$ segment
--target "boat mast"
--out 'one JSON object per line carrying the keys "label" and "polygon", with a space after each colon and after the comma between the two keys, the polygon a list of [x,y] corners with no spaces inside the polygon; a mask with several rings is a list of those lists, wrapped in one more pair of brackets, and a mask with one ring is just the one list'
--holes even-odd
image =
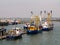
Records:
{"label": "boat mast", "polygon": [[[44,10],[44,16],[45,18],[44,19],[46,19],[46,10]],[[46,21],[47,20],[45,20],[45,21]]]}
{"label": "boat mast", "polygon": [[33,20],[33,12],[31,10],[31,16],[30,23],[31,25],[34,21]]}
{"label": "boat mast", "polygon": [[31,12],[32,16],[31,17],[31,25],[33,22],[33,26],[34,24],[38,30],[38,28],[40,23],[40,17],[37,15],[33,16],[33,12]]}
{"label": "boat mast", "polygon": [[51,17],[52,17],[51,13],[48,13],[47,20],[48,24],[51,24]]}
{"label": "boat mast", "polygon": [[39,14],[40,18],[40,24],[42,24],[42,11],[40,11],[40,16]]}

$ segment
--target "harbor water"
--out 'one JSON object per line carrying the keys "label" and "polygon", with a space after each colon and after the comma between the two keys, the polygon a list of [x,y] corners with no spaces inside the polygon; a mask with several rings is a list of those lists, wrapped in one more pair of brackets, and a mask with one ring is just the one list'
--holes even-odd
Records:
{"label": "harbor water", "polygon": [[[60,45],[60,22],[53,22],[54,24],[54,29],[51,31],[46,32],[42,32],[41,34],[32,35],[28,35],[26,34],[22,35],[22,39],[14,40],[9,40],[3,39],[5,40],[0,40],[0,45]],[[4,27],[8,30],[7,31],[13,28],[14,26],[15,25],[8,25],[10,26],[6,26]],[[23,30],[23,24],[20,24],[15,26],[22,28]]]}

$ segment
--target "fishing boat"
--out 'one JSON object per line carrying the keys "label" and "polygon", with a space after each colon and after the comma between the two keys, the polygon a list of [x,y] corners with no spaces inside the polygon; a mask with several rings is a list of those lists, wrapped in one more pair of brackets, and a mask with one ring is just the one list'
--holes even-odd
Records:
{"label": "fishing boat", "polygon": [[42,32],[41,28],[42,30],[42,26],[40,24],[40,17],[36,15],[34,16],[32,16],[30,21],[31,22],[27,24],[25,28],[27,28],[26,32],[28,33],[26,34],[34,34],[41,33]]}
{"label": "fishing boat", "polygon": [[8,26],[9,22],[8,24],[7,20],[2,20],[1,18],[0,22],[0,26]]}
{"label": "fishing boat", "polygon": [[44,31],[48,31],[53,30],[53,24],[51,20],[51,13],[48,13],[48,18],[47,16],[46,20],[42,25],[43,28],[41,29]]}
{"label": "fishing boat", "polygon": [[14,19],[16,20],[11,19],[7,19],[7,21],[9,24],[10,25],[17,25],[19,22],[20,24],[19,20]]}
{"label": "fishing boat", "polygon": [[39,30],[34,26],[30,26],[29,28],[28,26],[27,34],[35,34],[43,32],[42,31],[40,28]]}
{"label": "fishing boat", "polygon": [[46,21],[43,25],[42,23],[42,28],[43,26],[42,30],[44,31],[48,31],[53,30],[53,24],[49,25],[48,24]]}
{"label": "fishing boat", "polygon": [[6,37],[7,40],[18,39],[22,38],[22,30],[18,28],[16,28],[8,31],[8,35]]}

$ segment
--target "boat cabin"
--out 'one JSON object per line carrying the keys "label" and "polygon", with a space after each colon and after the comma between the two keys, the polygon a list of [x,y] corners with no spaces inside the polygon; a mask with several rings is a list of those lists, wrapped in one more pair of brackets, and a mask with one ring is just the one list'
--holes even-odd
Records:
{"label": "boat cabin", "polygon": [[32,31],[36,30],[38,29],[34,26],[31,26],[27,28]]}

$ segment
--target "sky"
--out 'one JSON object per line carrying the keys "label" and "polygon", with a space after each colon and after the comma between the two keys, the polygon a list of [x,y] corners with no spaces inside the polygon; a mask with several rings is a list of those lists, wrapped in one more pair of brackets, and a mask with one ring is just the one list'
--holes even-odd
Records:
{"label": "sky", "polygon": [[[0,17],[14,17],[27,18],[31,17],[32,14],[30,13],[32,10],[34,16],[35,15],[40,15],[40,11],[42,11],[47,10],[45,11],[50,12],[51,9],[53,13],[52,12],[52,17],[60,17],[60,0],[0,0]],[[43,15],[44,17],[44,14]]]}

